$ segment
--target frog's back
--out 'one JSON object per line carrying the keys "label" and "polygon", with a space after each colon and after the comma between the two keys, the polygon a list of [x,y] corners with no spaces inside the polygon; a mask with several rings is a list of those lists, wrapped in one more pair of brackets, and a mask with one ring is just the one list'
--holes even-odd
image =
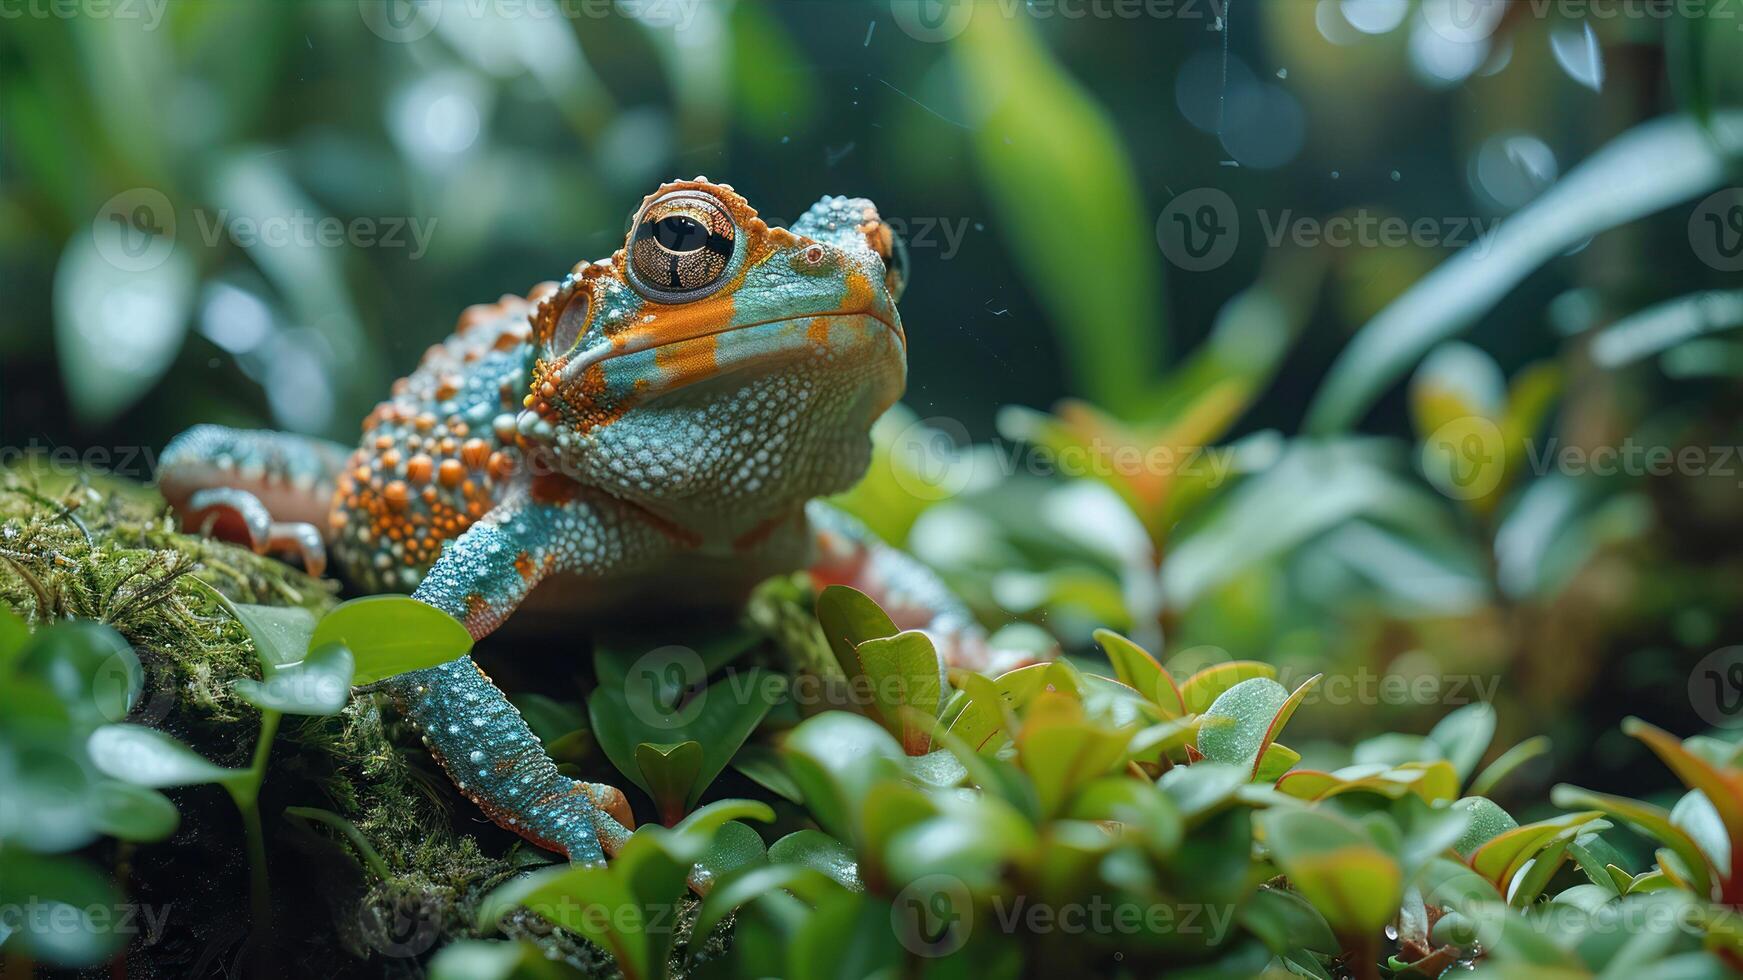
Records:
{"label": "frog's back", "polygon": [[514,423],[527,389],[530,358],[528,315],[539,300],[555,291],[555,283],[542,283],[525,298],[505,294],[497,303],[474,306],[463,313],[453,335],[428,349],[413,372],[395,383],[391,393],[363,422],[361,442],[338,477],[328,521],[331,552],[341,575],[365,591],[412,591],[440,554],[444,543],[458,536],[493,507],[520,464]]}

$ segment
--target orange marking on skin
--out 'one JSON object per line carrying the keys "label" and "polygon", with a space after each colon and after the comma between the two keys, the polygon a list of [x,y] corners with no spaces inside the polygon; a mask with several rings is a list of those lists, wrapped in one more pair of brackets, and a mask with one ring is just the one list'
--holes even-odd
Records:
{"label": "orange marking on skin", "polygon": [[388,484],[383,491],[383,496],[389,507],[397,511],[405,508],[409,502],[409,493],[407,485],[402,481],[395,480]]}
{"label": "orange marking on skin", "polygon": [[409,482],[421,484],[429,480],[433,471],[433,460],[429,455],[420,453],[414,456],[406,463],[406,476]]}
{"label": "orange marking on skin", "polygon": [[514,562],[515,568],[525,582],[532,582],[538,570],[537,566],[528,552],[522,551],[517,554]]}
{"label": "orange marking on skin", "polygon": [[670,374],[681,379],[697,378],[709,376],[718,370],[718,335],[711,335],[660,347],[655,350],[655,364]]}
{"label": "orange marking on skin", "polygon": [[465,477],[465,466],[458,460],[450,458],[442,460],[438,472],[438,478],[442,485],[450,488],[457,487]]}
{"label": "orange marking on skin", "polygon": [[844,310],[856,312],[870,310],[875,307],[875,293],[870,278],[855,269],[846,275],[846,293],[842,306]]}
{"label": "orange marking on skin", "polygon": [[828,346],[830,318],[824,317],[815,317],[809,323],[807,329],[807,339],[813,344],[820,347]]}
{"label": "orange marking on skin", "polygon": [[491,454],[487,462],[487,473],[490,478],[500,481],[506,479],[513,472],[515,465],[514,458],[507,453],[499,451]]}
{"label": "orange marking on skin", "polygon": [[490,457],[491,450],[489,444],[481,439],[470,439],[460,447],[460,460],[466,467],[475,469],[483,466]]}

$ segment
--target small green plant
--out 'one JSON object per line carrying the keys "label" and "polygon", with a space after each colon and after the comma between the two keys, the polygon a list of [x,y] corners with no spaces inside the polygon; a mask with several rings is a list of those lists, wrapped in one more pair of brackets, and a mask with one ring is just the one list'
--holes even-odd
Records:
{"label": "small green plant", "polygon": [[253,641],[262,677],[234,681],[237,696],[260,710],[260,722],[250,763],[245,769],[217,766],[169,734],[137,724],[117,723],[104,725],[91,732],[86,746],[96,768],[117,781],[150,790],[217,783],[227,791],[241,816],[247,842],[252,920],[258,933],[272,921],[266,845],[258,802],[272,746],[284,714],[321,717],[337,714],[350,701],[353,683],[366,683],[408,670],[449,661],[470,649],[471,638],[456,620],[406,597],[372,597],[340,605],[319,621],[308,609],[235,603],[219,596]]}

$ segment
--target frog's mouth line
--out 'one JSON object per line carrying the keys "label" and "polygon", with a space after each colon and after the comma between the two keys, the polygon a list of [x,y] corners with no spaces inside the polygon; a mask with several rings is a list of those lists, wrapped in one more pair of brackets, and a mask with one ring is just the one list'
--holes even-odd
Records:
{"label": "frog's mouth line", "polygon": [[838,310],[811,314],[773,318],[763,321],[704,329],[678,337],[662,338],[652,342],[642,341],[619,344],[614,343],[599,345],[576,354],[564,367],[563,378],[569,381],[578,378],[593,366],[624,356],[670,348],[708,338],[764,327],[786,324],[803,324],[811,321],[862,318],[878,323],[893,334],[905,352],[906,346],[905,336],[901,328],[876,312],[868,310]]}

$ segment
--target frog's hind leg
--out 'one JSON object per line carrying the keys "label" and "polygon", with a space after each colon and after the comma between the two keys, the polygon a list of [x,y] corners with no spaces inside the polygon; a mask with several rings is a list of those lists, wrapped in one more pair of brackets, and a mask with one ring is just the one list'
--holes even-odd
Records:
{"label": "frog's hind leg", "polygon": [[326,567],[326,547],[322,532],[334,494],[335,479],[350,451],[338,444],[287,433],[235,429],[201,424],[177,436],[164,451],[158,468],[159,488],[188,531],[205,531],[221,539],[248,545],[258,553],[295,554],[310,574],[321,575]]}
{"label": "frog's hind leg", "polygon": [[877,601],[899,629],[920,629],[931,637],[949,666],[994,675],[1037,661],[1029,651],[996,649],[967,607],[934,572],[912,556],[881,541],[857,519],[819,500],[809,502],[805,511],[814,540],[814,554],[808,570],[816,588],[839,584],[853,587]]}

